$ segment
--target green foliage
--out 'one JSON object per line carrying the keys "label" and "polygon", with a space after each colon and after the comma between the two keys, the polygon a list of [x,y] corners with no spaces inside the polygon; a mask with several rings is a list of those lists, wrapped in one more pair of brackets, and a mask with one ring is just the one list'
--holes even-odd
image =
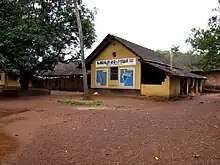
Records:
{"label": "green foliage", "polygon": [[[0,0],[0,53],[1,57],[0,64],[1,69],[15,69],[19,70],[20,74],[24,73],[27,77],[36,74],[41,74],[43,71],[52,70],[58,62],[66,62],[66,55],[69,55],[73,58],[79,58],[79,37],[74,5],[67,0]],[[82,22],[85,48],[91,48],[91,45],[95,42],[94,16],[96,12],[88,9],[80,2],[80,14]]]}
{"label": "green foliage", "polygon": [[[192,55],[192,51],[191,53],[190,51],[185,53],[177,51],[175,51],[173,55],[173,56],[177,57],[186,56],[191,56]],[[167,56],[165,57],[170,57],[170,51],[168,50],[158,50],[160,49],[156,50],[156,52],[160,55]]]}
{"label": "green foliage", "polygon": [[79,101],[65,100],[58,100],[58,103],[63,104],[68,104],[74,106],[86,106],[91,107],[104,106],[104,103],[101,101]]}
{"label": "green foliage", "polygon": [[[196,53],[192,51],[184,52],[186,53],[182,52],[176,51],[178,52],[174,52],[173,55],[174,56],[173,59],[175,62],[178,62],[178,64],[183,66],[184,67],[188,69],[197,69],[201,59],[201,56]],[[170,52],[167,50],[161,51],[163,50],[157,50],[155,51],[159,53],[158,54],[162,56],[167,56],[165,57],[170,58]]]}
{"label": "green foliage", "polygon": [[220,67],[220,14],[220,9],[218,6],[217,8],[213,10],[213,11],[217,14],[212,17],[209,20],[207,29],[195,28],[192,29],[192,33],[187,40],[187,42],[191,44],[191,45],[194,49],[196,51],[202,56],[202,59],[198,66],[202,69],[207,70],[215,69]]}

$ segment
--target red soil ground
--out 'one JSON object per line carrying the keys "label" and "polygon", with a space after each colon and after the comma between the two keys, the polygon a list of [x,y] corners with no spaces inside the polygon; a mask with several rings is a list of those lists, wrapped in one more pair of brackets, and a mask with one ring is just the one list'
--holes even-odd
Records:
{"label": "red soil ground", "polygon": [[104,101],[106,105],[104,108],[86,108],[80,109],[67,105],[58,104],[56,100],[63,99],[71,99],[76,100],[80,97],[72,93],[62,92],[54,92],[51,96],[47,96],[11,99],[0,100],[0,109],[11,111],[25,109],[30,111],[18,113],[0,119],[0,123],[3,131],[17,139],[21,146],[11,154],[0,158],[1,165],[93,165],[178,165],[220,165],[220,97],[216,94],[200,96],[190,100],[156,102],[149,99],[140,99],[116,97],[106,97],[96,96],[95,99]]}

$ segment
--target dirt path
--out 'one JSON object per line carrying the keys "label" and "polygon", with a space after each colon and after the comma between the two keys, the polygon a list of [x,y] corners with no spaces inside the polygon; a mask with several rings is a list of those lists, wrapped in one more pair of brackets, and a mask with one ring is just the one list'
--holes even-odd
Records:
{"label": "dirt path", "polygon": [[144,164],[149,165],[187,165],[220,165],[220,98],[216,95],[210,95],[199,97],[193,100],[188,100],[173,102],[155,102],[147,100],[142,100],[126,98],[111,98],[107,97],[103,98],[98,95],[97,99],[106,101],[105,102],[110,108],[102,110],[96,110],[92,108],[89,110],[78,110],[68,105],[60,105],[55,102],[61,98],[78,98],[69,94],[57,95],[49,97],[36,97],[29,99],[21,99],[13,101],[6,100],[1,101],[0,108],[5,108],[5,104],[9,108],[31,108],[31,111],[13,115],[0,120],[0,121],[11,120],[14,118],[22,119],[13,122],[4,126],[5,131],[13,136],[17,134],[16,138],[20,141],[21,145],[17,152],[6,157],[0,161],[0,165],[67,165],[71,164],[80,165],[140,165]]}

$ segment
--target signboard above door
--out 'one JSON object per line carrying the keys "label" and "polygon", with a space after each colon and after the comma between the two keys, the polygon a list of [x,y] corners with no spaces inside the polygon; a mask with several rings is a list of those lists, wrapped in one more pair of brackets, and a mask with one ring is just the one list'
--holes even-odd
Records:
{"label": "signboard above door", "polygon": [[119,58],[121,59],[116,59],[102,60],[96,61],[96,67],[104,67],[111,66],[109,67],[116,66],[121,66],[132,65],[136,65],[136,58]]}

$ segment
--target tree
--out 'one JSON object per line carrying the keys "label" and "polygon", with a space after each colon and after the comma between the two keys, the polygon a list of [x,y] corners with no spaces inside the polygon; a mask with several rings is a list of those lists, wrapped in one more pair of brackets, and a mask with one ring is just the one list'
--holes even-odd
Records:
{"label": "tree", "polygon": [[173,54],[177,53],[178,51],[179,53],[179,46],[174,46],[174,44],[171,48],[169,55],[170,53],[170,70],[174,69],[173,68]]}
{"label": "tree", "polygon": [[76,10],[75,10],[76,12],[77,22],[79,34],[80,44],[81,60],[82,67],[83,79],[83,84],[84,98],[85,100],[87,93],[88,95],[88,89],[87,74],[86,66],[85,62],[84,51],[84,44],[83,39],[84,41],[83,37],[82,26],[79,12],[78,7],[77,0],[74,0],[74,6]]}
{"label": "tree", "polygon": [[[175,53],[173,55],[174,59],[173,57],[173,62],[176,63],[176,62],[181,66],[187,69],[198,69],[198,66],[201,60],[201,56],[197,53],[193,51],[189,51],[185,52],[175,51]],[[157,51],[159,55],[164,56],[168,58],[170,58],[170,52],[167,50],[161,51],[163,50],[156,50],[156,53]]]}
{"label": "tree", "polygon": [[[178,48],[175,52],[174,50],[175,54],[174,52],[174,57],[180,57],[187,56],[191,56],[195,53],[191,51],[184,52],[178,51]],[[170,53],[170,51],[168,50],[158,50],[160,49],[156,50],[157,53],[158,51],[159,55],[160,55],[164,56],[169,57]],[[171,50],[173,48],[172,46]]]}
{"label": "tree", "polygon": [[[79,47],[79,35],[78,31],[74,5],[68,3],[68,0],[10,0],[12,1],[5,0],[1,0],[0,5],[0,53],[4,60],[0,60],[0,64],[4,66],[0,69],[15,69],[19,71],[21,88],[25,90],[28,89],[29,78],[34,74],[41,74],[43,71],[52,70],[58,62],[67,62],[66,56],[68,55],[72,58],[79,58],[80,54]],[[93,43],[94,43],[95,39],[94,19],[95,11],[90,10],[80,3],[80,13],[83,29],[85,48],[90,48]],[[8,64],[7,67],[3,65],[4,62]]]}
{"label": "tree", "polygon": [[207,29],[195,28],[192,29],[192,33],[189,37],[186,42],[190,43],[194,50],[199,53],[202,57],[201,61],[199,62],[198,67],[199,67],[204,70],[209,70],[213,69],[218,68],[220,67],[220,7],[218,7],[212,10],[216,13],[216,14],[209,19],[208,23],[208,27]]}

